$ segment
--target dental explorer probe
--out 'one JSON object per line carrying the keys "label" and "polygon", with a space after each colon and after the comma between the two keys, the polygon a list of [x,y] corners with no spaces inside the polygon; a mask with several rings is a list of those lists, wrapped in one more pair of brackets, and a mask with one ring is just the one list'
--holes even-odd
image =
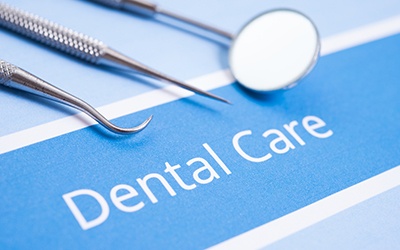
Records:
{"label": "dental explorer probe", "polygon": [[64,27],[45,19],[2,3],[0,3],[0,26],[8,29],[32,39],[51,47],[86,61],[97,65],[104,64],[114,66],[120,66],[135,70],[162,81],[171,83],[188,90],[229,104],[230,102],[220,97],[197,88],[150,68],[124,55],[109,47],[102,42],[98,40]]}
{"label": "dental explorer probe", "polygon": [[80,99],[50,84],[43,80],[20,68],[0,59],[0,85],[18,89],[50,99],[67,105],[82,111],[98,122],[110,131],[121,134],[129,134],[138,132],[144,129],[148,125],[152,118],[151,116],[138,126],[131,128],[122,128],[113,124],[102,115],[94,108],[87,103]]}

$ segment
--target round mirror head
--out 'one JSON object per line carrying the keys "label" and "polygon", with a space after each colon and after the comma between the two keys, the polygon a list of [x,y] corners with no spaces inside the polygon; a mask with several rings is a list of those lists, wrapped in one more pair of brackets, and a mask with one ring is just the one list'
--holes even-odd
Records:
{"label": "round mirror head", "polygon": [[246,24],[238,34],[234,40],[230,49],[229,61],[231,70],[238,82],[249,89],[257,91],[272,91],[284,88],[288,88],[292,86],[312,69],[318,59],[320,47],[319,35],[317,29],[310,19],[298,12],[286,9],[279,9],[266,12],[258,16]]}

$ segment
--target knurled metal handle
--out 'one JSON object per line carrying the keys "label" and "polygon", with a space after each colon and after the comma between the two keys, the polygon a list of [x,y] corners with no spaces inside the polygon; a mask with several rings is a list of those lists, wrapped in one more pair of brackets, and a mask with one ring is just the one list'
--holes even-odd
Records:
{"label": "knurled metal handle", "polygon": [[79,33],[37,16],[20,10],[5,4],[0,3],[0,26],[4,27],[25,36],[64,52],[90,62],[96,64],[103,54],[107,46],[102,43],[102,42],[80,33]]}
{"label": "knurled metal handle", "polygon": [[13,74],[15,73],[18,68],[15,66],[9,63],[2,60],[0,60],[0,85],[10,86],[9,85],[10,81],[11,82]]}

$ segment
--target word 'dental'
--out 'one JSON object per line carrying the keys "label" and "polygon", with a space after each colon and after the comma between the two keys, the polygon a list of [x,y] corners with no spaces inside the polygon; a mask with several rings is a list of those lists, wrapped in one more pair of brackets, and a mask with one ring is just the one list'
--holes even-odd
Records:
{"label": "word 'dental'", "polygon": [[[206,185],[222,177],[231,175],[232,171],[209,144],[203,142],[201,155],[207,156],[207,159],[200,157],[194,157],[186,161],[184,168],[192,169],[189,176],[181,173],[182,164],[173,165],[166,161],[163,173],[150,173],[129,183],[116,184],[106,196],[90,189],[80,189],[64,194],[63,199],[82,229],[86,230],[98,226],[106,221],[110,213],[110,204],[123,213],[133,213],[145,208],[147,204],[157,204],[161,195],[173,197],[177,195],[177,191],[173,186],[187,191],[195,189],[201,185]],[[333,135],[333,131],[327,128],[323,120],[315,116],[307,116],[302,119],[301,125],[296,120],[283,125],[283,129],[268,129],[261,133],[255,133],[251,130],[244,130],[237,133],[231,138],[236,157],[255,164],[259,164],[267,161],[275,155],[283,155],[299,146],[306,146],[306,136],[321,139],[327,138]],[[97,206],[96,212],[84,205],[89,203]],[[167,179],[175,181],[174,185],[170,184]],[[154,182],[158,188],[154,188]]]}

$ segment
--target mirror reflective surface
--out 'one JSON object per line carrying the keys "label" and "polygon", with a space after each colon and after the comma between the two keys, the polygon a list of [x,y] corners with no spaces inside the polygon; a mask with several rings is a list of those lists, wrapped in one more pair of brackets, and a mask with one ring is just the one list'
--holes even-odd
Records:
{"label": "mirror reflective surface", "polygon": [[246,24],[238,34],[234,40],[230,49],[229,61],[231,70],[235,78],[244,86],[252,90],[259,91],[272,91],[288,87],[290,87],[308,73],[313,67],[318,59],[320,48],[320,44],[318,32],[315,26],[309,18],[298,12],[287,9],[279,9],[263,13]]}

